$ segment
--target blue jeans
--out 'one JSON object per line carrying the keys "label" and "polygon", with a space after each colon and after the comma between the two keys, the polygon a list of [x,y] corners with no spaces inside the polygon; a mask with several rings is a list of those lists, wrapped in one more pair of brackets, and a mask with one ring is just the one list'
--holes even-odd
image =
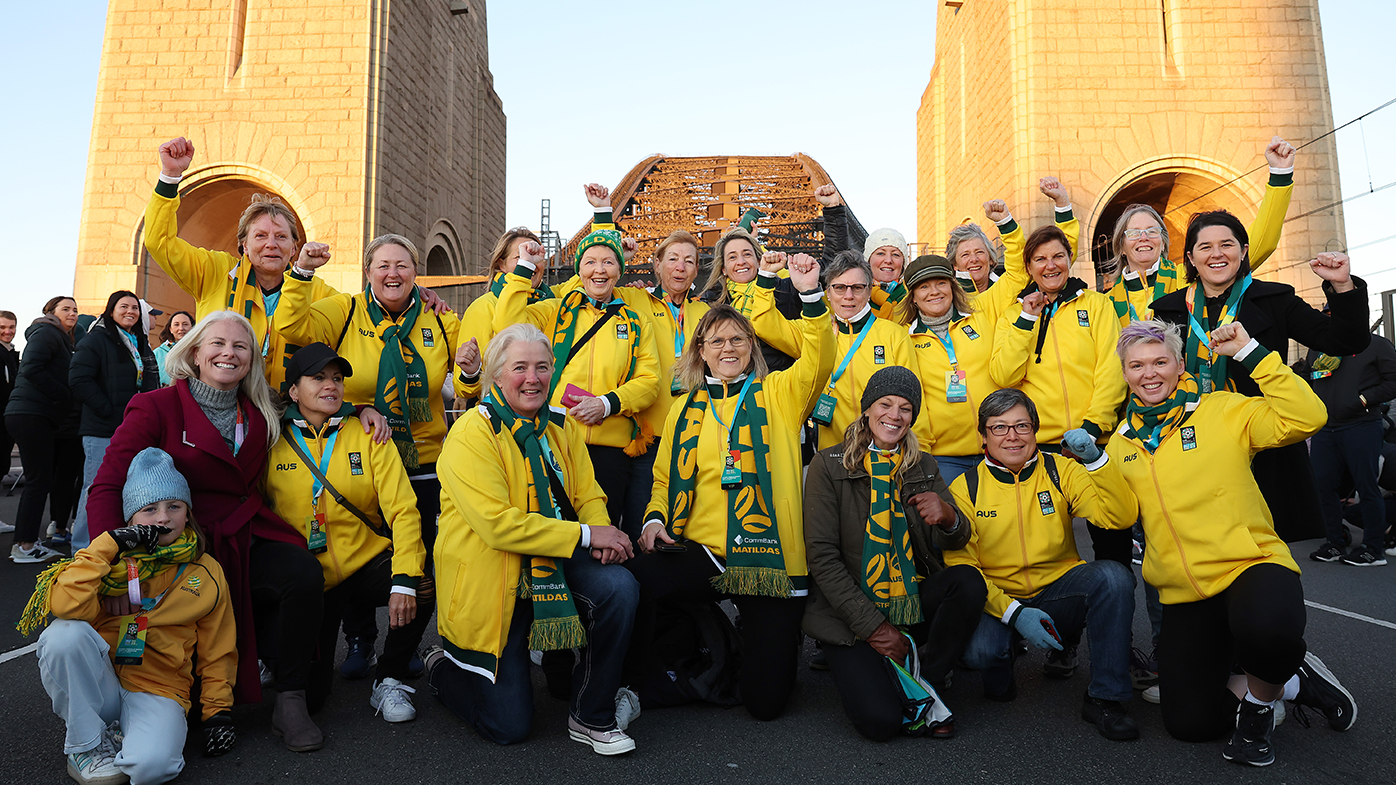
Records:
{"label": "blue jeans", "polygon": [[976,468],[983,458],[982,453],[968,456],[934,455],[939,467],[939,471],[948,486],[963,474]]}
{"label": "blue jeans", "polygon": [[84,462],[82,488],[75,520],[71,534],[72,553],[74,553],[90,545],[87,517],[87,504],[88,492],[94,480],[111,439],[84,435],[81,439],[85,457]]}
{"label": "blue jeans", "polygon": [[[1091,653],[1091,680],[1087,692],[1094,698],[1127,702],[1133,695],[1129,671],[1132,620],[1134,609],[1134,579],[1131,571],[1114,561],[1096,561],[1076,566],[1031,598],[1019,599],[1020,604],[1042,610],[1050,615],[1057,632],[1068,646],[1078,643],[1083,629],[1088,633]],[[1006,690],[1012,677],[1012,644],[1017,631],[997,618],[985,614],[966,648],[963,659],[970,668],[983,671],[986,693],[998,694]]]}
{"label": "blue jeans", "polygon": [[1380,554],[1383,545],[1386,526],[1385,503],[1378,482],[1378,469],[1383,443],[1383,424],[1378,420],[1346,424],[1338,428],[1325,427],[1313,436],[1310,442],[1310,452],[1328,541],[1342,549],[1344,545],[1344,526],[1342,514],[1342,482],[1345,468],[1350,474],[1359,497],[1359,508],[1363,525],[1362,545]]}
{"label": "blue jeans", "polygon": [[[581,648],[572,673],[571,718],[594,731],[615,729],[615,698],[621,682],[621,671],[629,644],[639,593],[638,583],[622,565],[603,565],[579,547],[569,559],[560,561],[587,635],[588,645]],[[523,742],[530,732],[534,708],[528,642],[533,613],[530,601],[516,601],[506,643],[498,662],[495,682],[443,659],[432,670],[427,679],[441,703],[473,726],[482,737],[501,745]]]}

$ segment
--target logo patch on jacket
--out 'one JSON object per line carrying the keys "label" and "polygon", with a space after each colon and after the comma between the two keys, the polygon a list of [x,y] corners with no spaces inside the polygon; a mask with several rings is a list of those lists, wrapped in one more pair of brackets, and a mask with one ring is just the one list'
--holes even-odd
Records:
{"label": "logo patch on jacket", "polygon": [[1037,494],[1038,499],[1042,514],[1046,516],[1054,515],[1055,511],[1050,491],[1042,491]]}
{"label": "logo patch on jacket", "polygon": [[628,324],[621,322],[616,325],[616,340],[629,340],[629,328]]}
{"label": "logo patch on jacket", "polygon": [[1182,450],[1187,451],[1197,448],[1195,426],[1185,426],[1180,431],[1180,435],[1182,443]]}
{"label": "logo patch on jacket", "polygon": [[423,343],[425,347],[434,347],[434,339],[432,330],[429,328],[421,328]]}
{"label": "logo patch on jacket", "polygon": [[963,332],[967,335],[970,340],[977,340],[980,336],[971,325],[965,324],[962,328]]}
{"label": "logo patch on jacket", "polygon": [[362,461],[360,452],[349,452],[349,460],[351,471],[351,475],[358,476],[363,475]]}
{"label": "logo patch on jacket", "polygon": [[1082,327],[1090,327],[1089,316],[1089,311],[1080,308],[1077,312],[1078,324]]}
{"label": "logo patch on jacket", "polygon": [[874,345],[874,363],[878,365],[885,364],[885,347],[882,345]]}

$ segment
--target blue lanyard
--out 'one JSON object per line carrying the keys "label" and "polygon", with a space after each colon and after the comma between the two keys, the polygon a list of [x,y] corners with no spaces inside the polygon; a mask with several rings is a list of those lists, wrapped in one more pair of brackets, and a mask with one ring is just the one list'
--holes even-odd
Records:
{"label": "blue lanyard", "polygon": [[847,368],[849,364],[869,332],[873,323],[876,319],[875,315],[869,314],[868,319],[839,365],[830,378],[828,388],[832,390]]}
{"label": "blue lanyard", "polygon": [[270,294],[263,293],[264,307],[267,323],[266,334],[263,341],[262,354],[264,359],[268,357],[271,344],[272,323],[274,314],[279,302],[282,292],[279,290]]}
{"label": "blue lanyard", "polygon": [[[324,440],[324,449],[320,460],[318,464],[321,474],[328,475],[331,457],[338,434],[338,427]],[[307,456],[311,455],[310,451],[298,427],[293,426],[290,430],[292,436]],[[324,488],[317,477],[313,482],[312,489],[312,506],[318,506],[318,498]]]}
{"label": "blue lanyard", "polygon": [[565,484],[565,479],[560,462],[558,462],[550,448],[550,446],[545,434],[539,434],[538,440],[546,461],[551,468],[557,473],[559,483]]}
{"label": "blue lanyard", "polygon": [[[1223,308],[1223,312],[1219,316],[1217,327],[1236,320],[1245,293],[1253,281],[1252,276],[1248,274],[1240,281],[1240,288],[1233,293]],[[1190,328],[1197,337],[1200,344],[1205,345],[1209,342],[1211,332],[1203,328],[1197,317],[1195,303],[1185,300],[1189,316]],[[1206,307],[1204,302],[1203,309],[1205,314]],[[1202,287],[1198,284],[1199,293]],[[1198,299],[1194,293],[1194,300]]]}
{"label": "blue lanyard", "polygon": [[666,299],[664,302],[668,308],[675,323],[674,356],[676,359],[680,357],[683,351],[685,342],[682,307],[676,307]]}
{"label": "blue lanyard", "polygon": [[[732,417],[732,425],[735,426],[735,420],[741,409],[750,387],[754,376],[749,373],[739,393]],[[730,453],[733,430],[728,424],[724,423],[718,413],[716,404],[710,400],[710,410],[714,418],[725,431],[727,435],[726,441]]]}
{"label": "blue lanyard", "polygon": [[952,337],[947,329],[947,336],[943,338],[933,330],[929,331],[941,344],[947,353],[952,370],[957,370],[957,359]]}
{"label": "blue lanyard", "polygon": [[158,606],[169,592],[173,588],[178,584],[180,578],[189,563],[181,563],[176,574],[167,588],[154,598],[145,598],[141,600],[141,611],[142,615],[148,614]]}

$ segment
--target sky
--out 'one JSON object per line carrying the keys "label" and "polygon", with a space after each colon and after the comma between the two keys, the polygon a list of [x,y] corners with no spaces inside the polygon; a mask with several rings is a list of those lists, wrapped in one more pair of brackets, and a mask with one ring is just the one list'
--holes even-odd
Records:
{"label": "sky", "polygon": [[[567,238],[590,217],[580,187],[591,180],[611,186],[647,155],[774,154],[807,153],[826,167],[865,226],[897,226],[915,240],[915,115],[933,63],[935,1],[858,3],[806,0],[755,3],[711,0],[700,15],[679,13],[680,4],[615,0],[602,6],[558,0],[488,4],[491,70],[508,119],[506,225],[538,225],[540,199],[552,199],[553,228]],[[0,124],[0,226],[5,236],[22,239],[3,264],[0,309],[17,311],[23,330],[50,296],[71,292],[106,2],[72,0],[59,15],[44,3],[0,3],[0,28],[13,32],[0,52],[0,102],[10,120]],[[1396,187],[1362,196],[1367,190],[1396,182],[1396,109],[1394,105],[1337,133],[1349,253],[1374,294],[1396,286]],[[1382,0],[1319,0],[1335,126],[1396,98],[1396,52],[1388,38],[1396,23],[1396,4]],[[579,111],[579,96],[604,96],[597,110]],[[746,104],[725,100],[735,92],[750,97]]]}

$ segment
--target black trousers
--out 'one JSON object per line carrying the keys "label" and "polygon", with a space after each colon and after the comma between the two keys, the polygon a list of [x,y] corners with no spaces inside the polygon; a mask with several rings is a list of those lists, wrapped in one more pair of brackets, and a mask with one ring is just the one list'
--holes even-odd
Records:
{"label": "black trousers", "polygon": [[6,428],[19,446],[24,475],[24,483],[15,523],[14,542],[34,542],[40,539],[44,507],[48,503],[51,520],[66,529],[76,503],[84,457],[80,438],[54,437],[55,428],[44,417],[13,415],[5,417]]}
{"label": "black trousers", "polygon": [[662,603],[732,600],[739,610],[742,656],[739,680],[743,702],[750,715],[759,720],[772,720],[782,713],[794,688],[802,639],[800,628],[807,597],[780,598],[723,594],[713,587],[711,579],[721,573],[705,548],[691,541],[684,552],[639,554],[625,564],[640,584],[640,596],[627,664],[628,675],[641,672],[652,656],[656,612]]}
{"label": "black trousers", "polygon": [[323,571],[316,557],[303,547],[254,537],[249,559],[249,574],[257,636],[265,645],[259,644],[259,653],[264,661],[275,655],[275,687],[279,692],[308,689],[310,679],[310,664],[315,650],[323,616],[324,586]]}
{"label": "black trousers", "polygon": [[620,448],[595,445],[588,445],[588,451],[592,461],[596,480],[606,494],[608,515],[612,523],[634,539],[638,538],[640,521],[631,521],[626,517],[627,499],[631,487],[633,467],[635,460],[629,456]]}
{"label": "black trousers", "polygon": [[[972,566],[961,564],[940,571],[920,582],[919,591],[925,622],[910,626],[908,633],[921,651],[921,675],[939,689],[982,619],[987,590],[982,574]],[[900,686],[885,658],[864,641],[858,640],[851,646],[824,644],[823,648],[846,714],[861,735],[875,741],[886,741],[899,733],[901,727],[902,711]]]}
{"label": "black trousers", "polygon": [[1237,698],[1226,686],[1236,667],[1271,684],[1283,684],[1296,673],[1307,650],[1303,634],[1307,620],[1300,575],[1280,565],[1262,562],[1245,570],[1226,590],[1205,600],[1163,606],[1162,626],[1157,654],[1163,721],[1170,736],[1187,741],[1209,741],[1228,736],[1234,728]]}
{"label": "black trousers", "polygon": [[[320,630],[319,645],[322,659],[316,668],[329,674],[332,680],[335,649],[340,620],[346,608],[353,608],[373,614],[378,607],[387,607],[392,589],[392,551],[385,550],[355,573],[324,594],[324,615]],[[389,630],[375,673],[375,681],[387,678],[406,679],[409,659],[416,650],[430,622],[435,605],[434,593],[424,595],[418,592],[416,614],[413,621],[404,626]]]}
{"label": "black trousers", "polygon": [[[422,536],[427,558],[425,577],[434,578],[433,553],[440,508],[441,487],[438,478],[412,479],[411,484],[417,499],[417,507],[421,520]],[[368,640],[371,645],[378,635],[375,606],[363,606],[351,603],[344,607],[342,624],[345,638]],[[420,595],[425,592],[433,599],[428,614],[435,608],[434,591],[429,586],[419,592],[419,615],[422,611]],[[322,656],[329,660],[333,658],[334,646],[331,640],[331,645]]]}

